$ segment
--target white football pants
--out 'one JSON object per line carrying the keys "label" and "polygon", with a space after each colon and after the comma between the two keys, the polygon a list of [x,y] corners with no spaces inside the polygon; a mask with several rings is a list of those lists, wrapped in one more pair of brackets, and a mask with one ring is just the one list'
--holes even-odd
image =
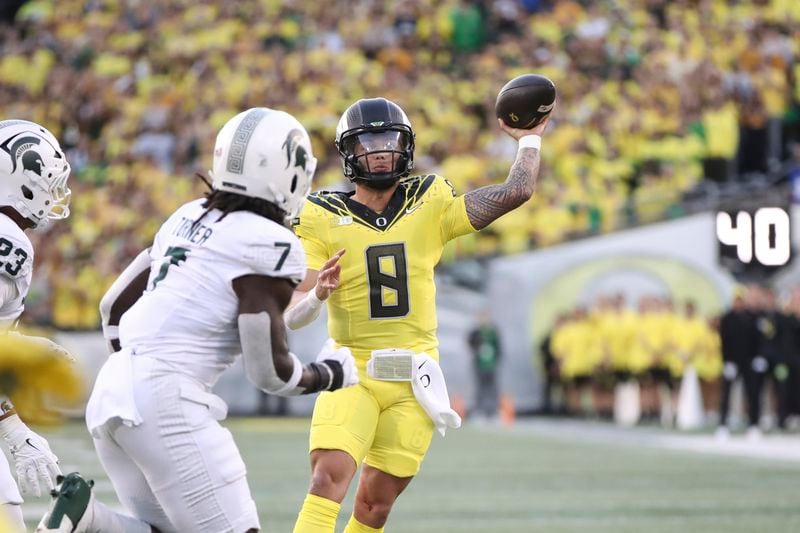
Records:
{"label": "white football pants", "polygon": [[9,463],[5,455],[0,451],[0,504],[22,504],[23,500],[13,475],[12,474]]}
{"label": "white football pants", "polygon": [[21,510],[22,498],[15,480],[11,472],[9,463],[5,455],[0,451],[0,513],[4,513],[4,517],[21,531],[25,531],[25,527]]}
{"label": "white football pants", "polygon": [[243,533],[252,528],[260,529],[257,512],[246,478],[246,469],[231,434],[212,417],[208,404],[203,403],[203,393],[197,394],[197,386],[187,386],[187,379],[153,358],[134,356],[133,360],[134,394],[137,408],[143,420],[139,426],[129,427],[114,418],[99,428],[93,441],[100,460],[113,485],[120,502],[137,518],[157,528],[164,533],[173,532]]}

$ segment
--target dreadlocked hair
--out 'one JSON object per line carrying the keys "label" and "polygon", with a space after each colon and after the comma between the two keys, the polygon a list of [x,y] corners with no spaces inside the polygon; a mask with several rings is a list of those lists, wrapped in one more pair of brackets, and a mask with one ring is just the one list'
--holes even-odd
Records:
{"label": "dreadlocked hair", "polygon": [[202,206],[206,210],[194,224],[198,224],[209,212],[215,209],[222,211],[222,215],[216,221],[224,219],[229,214],[236,211],[248,211],[283,225],[287,214],[273,203],[261,198],[250,197],[228,191],[212,190],[206,193],[204,202]]}

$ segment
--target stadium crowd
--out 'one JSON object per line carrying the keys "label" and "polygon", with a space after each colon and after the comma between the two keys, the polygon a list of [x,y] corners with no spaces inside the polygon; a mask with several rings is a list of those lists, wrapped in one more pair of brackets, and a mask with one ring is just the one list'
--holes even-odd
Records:
{"label": "stadium crowd", "polygon": [[94,328],[98,322],[96,301],[130,257],[149,244],[158,223],[181,202],[200,194],[204,185],[192,175],[207,170],[215,132],[229,117],[250,106],[277,107],[294,113],[311,133],[320,163],[317,188],[343,187],[339,160],[332,141],[340,112],[356,98],[379,95],[398,101],[407,111],[417,132],[417,170],[446,175],[460,191],[502,179],[517,146],[494,125],[494,99],[499,88],[514,75],[533,71],[549,76],[557,85],[559,102],[548,137],[541,185],[535,199],[478,235],[463,239],[445,255],[510,253],[633,222],[647,222],[680,213],[680,197],[705,175],[725,180],[742,171],[770,172],[798,138],[800,4],[792,0],[703,1],[621,0],[617,2],[408,0],[396,2],[330,0],[326,2],[175,0],[30,0],[19,10],[13,25],[0,25],[0,115],[42,122],[61,138],[73,167],[73,215],[67,223],[40,233],[37,280],[28,302],[29,319],[63,328]]}

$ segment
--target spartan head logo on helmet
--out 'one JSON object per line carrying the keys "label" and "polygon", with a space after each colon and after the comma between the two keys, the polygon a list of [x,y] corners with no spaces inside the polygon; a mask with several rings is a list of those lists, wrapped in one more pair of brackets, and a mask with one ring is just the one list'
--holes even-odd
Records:
{"label": "spartan head logo on helmet", "polygon": [[301,131],[293,128],[288,134],[287,137],[282,146],[286,154],[287,160],[286,169],[291,166],[300,167],[303,171],[307,170],[308,155],[306,150],[301,144],[301,140],[303,139],[303,135]]}
{"label": "spartan head logo on helmet", "polygon": [[40,143],[40,139],[31,136],[27,136],[16,139],[10,139],[0,147],[11,156],[12,166],[12,172],[15,172],[20,161],[21,161],[24,170],[30,170],[41,176],[44,164],[41,156],[36,148]]}
{"label": "spartan head logo on helmet", "polygon": [[44,164],[40,155],[37,150],[28,149],[23,152],[21,159],[24,170],[29,170],[34,172],[41,177]]}

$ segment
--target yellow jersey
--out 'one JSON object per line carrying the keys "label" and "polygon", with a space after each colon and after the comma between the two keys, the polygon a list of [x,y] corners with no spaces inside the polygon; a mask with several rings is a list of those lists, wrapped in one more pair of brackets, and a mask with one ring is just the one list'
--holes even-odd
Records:
{"label": "yellow jersey", "polygon": [[318,192],[309,196],[300,216],[295,222],[295,230],[305,249],[308,268],[318,270],[337,251],[344,248],[346,253],[340,260],[341,270],[339,287],[328,299],[328,332],[336,342],[350,348],[359,363],[364,364],[373,350],[391,348],[411,349],[417,352],[425,351],[437,358],[434,268],[441,256],[445,243],[458,236],[476,231],[469,222],[463,196],[457,196],[450,183],[437,174],[406,178],[402,181],[383,212],[377,213],[352,199],[352,193],[334,192]]}

